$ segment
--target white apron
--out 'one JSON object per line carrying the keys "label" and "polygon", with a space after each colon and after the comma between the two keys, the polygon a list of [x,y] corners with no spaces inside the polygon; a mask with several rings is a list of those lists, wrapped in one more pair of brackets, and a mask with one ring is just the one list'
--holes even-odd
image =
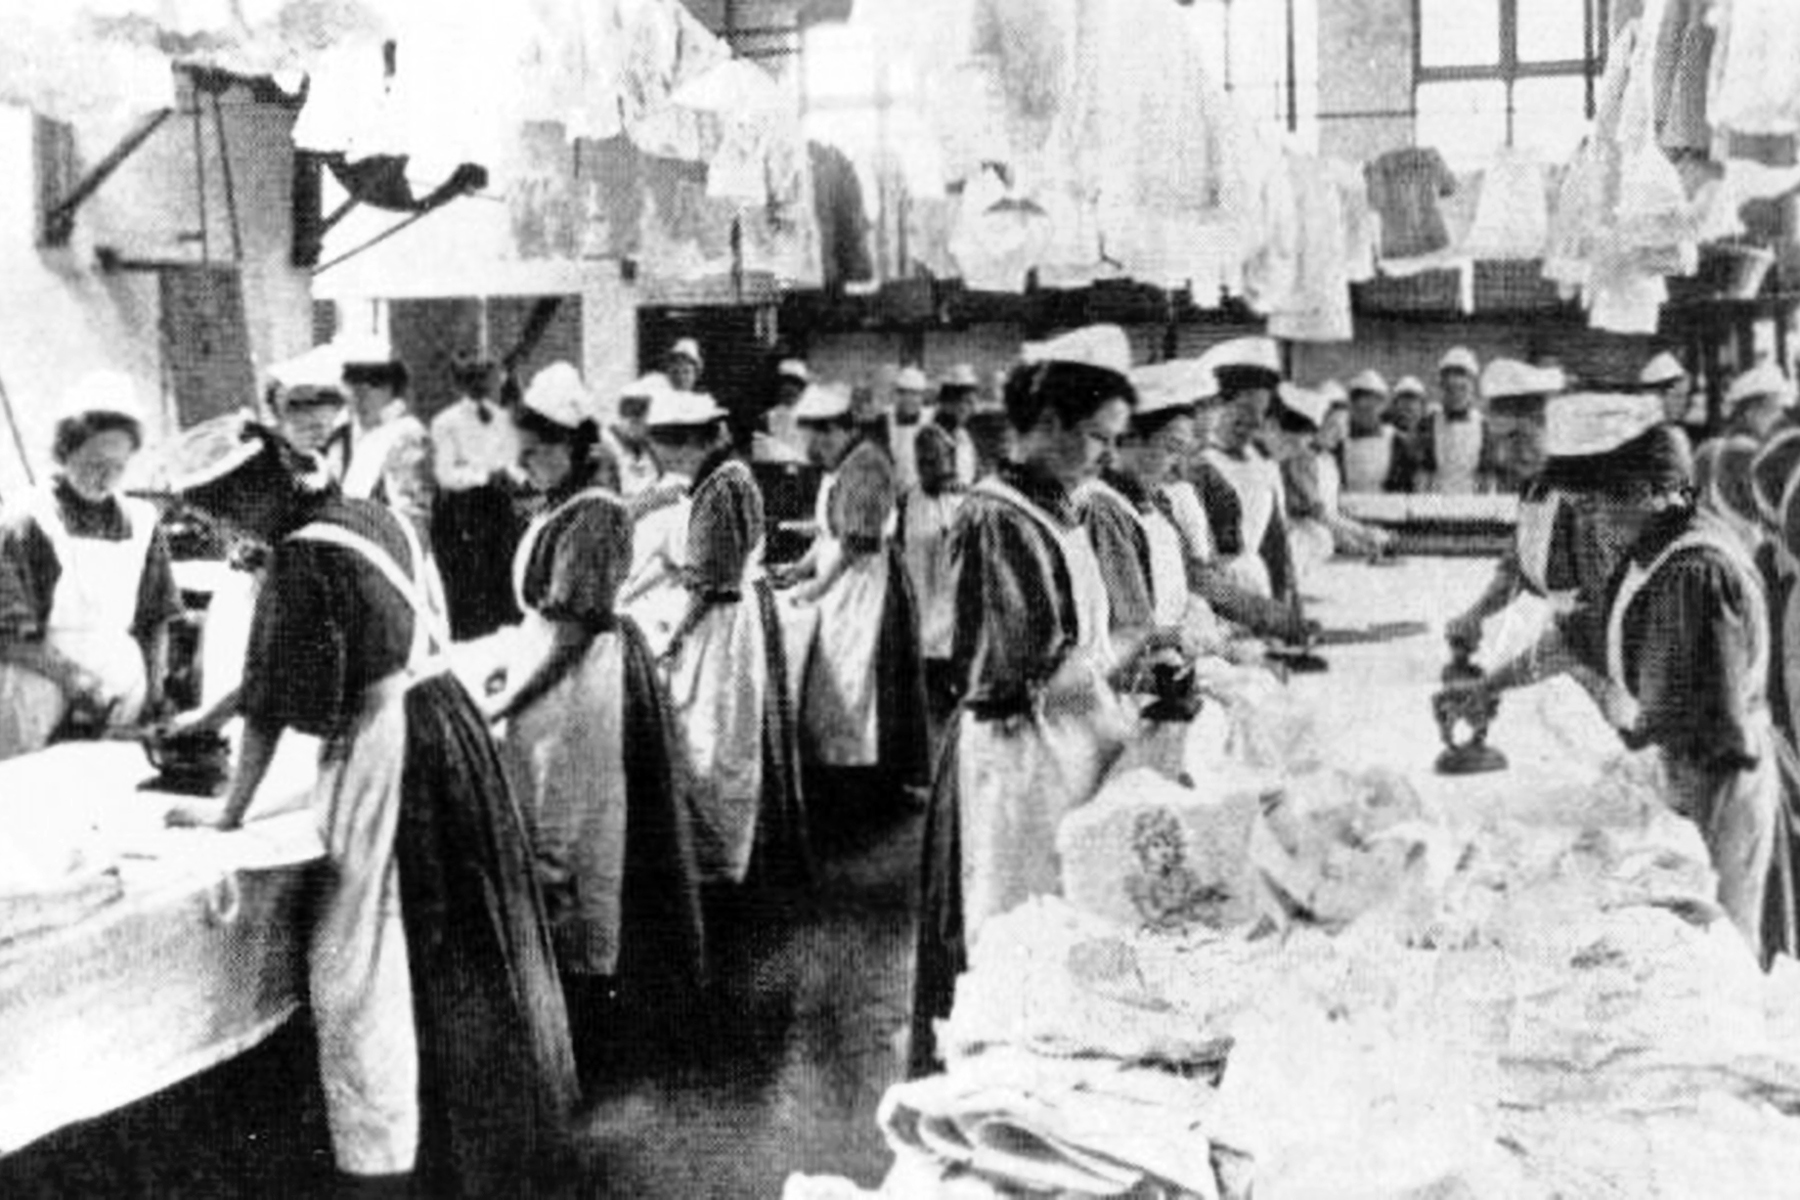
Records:
{"label": "white apron", "polygon": [[1698,498],[1699,507],[1738,537],[1746,549],[1753,553],[1765,539],[1765,531],[1752,515],[1740,512],[1726,497],[1721,481],[1719,465],[1728,438],[1719,438],[1704,444],[1699,452],[1709,460],[1703,466],[1697,465],[1695,474],[1705,476],[1705,486]]}
{"label": "white apron", "polygon": [[[45,488],[33,493],[25,503],[54,550],[60,568],[44,631],[45,643],[100,679],[102,699],[112,702],[111,723],[120,726],[134,724],[142,713],[147,687],[143,649],[132,635],[140,586],[160,514],[151,503],[128,497],[118,497],[130,525],[131,537],[121,541],[72,536],[65,524],[53,492]],[[17,665],[0,664],[0,760],[41,749],[66,717],[69,705],[61,687],[45,676]]]}
{"label": "white apron", "polygon": [[1282,507],[1282,487],[1278,466],[1252,449],[1241,459],[1217,450],[1207,450],[1206,458],[1231,486],[1238,500],[1241,512],[1242,553],[1225,563],[1227,576],[1239,586],[1265,598],[1273,597],[1273,587],[1266,564],[1259,552],[1271,524]]}
{"label": "white apron", "polygon": [[923,424],[923,419],[912,424],[901,424],[890,415],[889,422],[890,445],[894,462],[898,490],[904,493],[916,488],[918,483],[916,449],[916,441]]}
{"label": "white apron", "polygon": [[[398,823],[406,742],[405,696],[413,683],[432,674],[431,654],[448,643],[448,632],[418,586],[381,547],[340,526],[316,522],[290,536],[294,539],[331,544],[363,556],[405,597],[416,618],[409,667],[369,687],[349,731],[322,744],[314,799],[333,874],[319,899],[309,947],[309,989],[319,1048],[321,1080],[337,1166],[352,1174],[392,1174],[413,1169],[419,1134],[419,1064],[408,953],[401,912],[394,838]],[[409,522],[399,519],[414,564],[425,561]]]}
{"label": "white apron", "polygon": [[1352,493],[1378,493],[1384,491],[1392,469],[1394,441],[1398,433],[1390,426],[1384,425],[1376,435],[1348,437],[1344,443],[1344,469],[1343,490]]}
{"label": "white apron", "polygon": [[903,555],[917,599],[922,658],[947,660],[953,651],[955,603],[950,574],[950,528],[965,496],[953,490],[932,497],[916,489],[906,496]]}
{"label": "white apron", "polygon": [[1450,421],[1441,414],[1432,424],[1436,465],[1431,490],[1438,494],[1471,494],[1477,491],[1484,425],[1481,411],[1473,410],[1465,419]]}
{"label": "white apron", "polygon": [[[802,732],[815,760],[827,766],[873,766],[879,761],[877,658],[889,582],[890,557],[885,547],[850,560],[828,589],[812,603],[818,614],[818,625],[801,699]],[[829,525],[829,504],[838,479],[835,473],[825,476],[816,501],[817,542],[820,573],[830,571],[845,556],[841,542]]]}
{"label": "white apron", "polygon": [[[537,876],[547,905],[559,966],[567,973],[608,976],[616,970],[621,924],[627,809],[623,732],[624,688],[623,643],[616,630],[596,634],[581,661],[532,704],[511,717],[500,751],[505,770],[528,826]],[[512,645],[511,670],[523,673],[548,654],[556,636],[556,624],[526,604],[524,582],[532,554],[549,523],[569,508],[595,497],[613,498],[601,488],[586,489],[533,521],[522,538],[513,561],[514,594],[523,617]]]}
{"label": "white apron", "polygon": [[1072,587],[1079,628],[1077,644],[1057,673],[1058,685],[1079,685],[1074,699],[1051,707],[1040,705],[1017,719],[983,721],[963,712],[957,761],[965,933],[971,946],[985,920],[1009,911],[1030,896],[1060,891],[1060,864],[1054,845],[1061,818],[1094,797],[1130,729],[1119,701],[1105,676],[1112,665],[1107,598],[1097,560],[1083,528],[1065,530],[1011,487],[992,477],[978,482],[975,490],[1008,502],[1039,524],[1059,545]]}
{"label": "white apron", "polygon": [[1185,552],[1204,562],[1210,562],[1217,555],[1209,520],[1194,485],[1185,481],[1177,480],[1162,485],[1162,492],[1169,502],[1175,525],[1183,539]]}
{"label": "white apron", "polygon": [[1548,584],[1550,562],[1557,517],[1562,508],[1563,498],[1561,492],[1551,491],[1539,498],[1522,502],[1519,506],[1515,539],[1515,551],[1523,581],[1532,593],[1548,600],[1553,610],[1559,613],[1571,613],[1579,601],[1575,589],[1551,591]]}
{"label": "white apron", "polygon": [[771,683],[766,666],[766,635],[754,588],[762,573],[760,543],[746,561],[739,602],[710,605],[667,667],[667,681],[676,724],[684,734],[698,863],[703,879],[743,882],[754,845],[763,781],[763,728]]}
{"label": "white apron", "polygon": [[677,500],[641,515],[633,527],[633,564],[621,592],[634,597],[622,610],[638,625],[655,657],[664,654],[690,603],[685,574],[688,563],[688,526],[692,505],[690,496],[684,494]]}
{"label": "white apron", "polygon": [[1628,568],[1608,616],[1606,649],[1609,681],[1623,701],[1610,716],[1619,729],[1630,729],[1638,722],[1638,706],[1628,687],[1624,648],[1625,616],[1651,579],[1673,556],[1698,545],[1714,549],[1739,577],[1749,602],[1753,662],[1743,678],[1745,711],[1749,714],[1750,752],[1758,758],[1756,767],[1732,773],[1713,795],[1706,792],[1712,781],[1666,755],[1668,802],[1673,811],[1697,823],[1719,881],[1718,902],[1753,947],[1760,950],[1763,900],[1773,853],[1778,809],[1783,802],[1772,723],[1764,694],[1771,640],[1759,571],[1726,529],[1694,528],[1678,537],[1646,568],[1633,563]]}
{"label": "white apron", "polygon": [[610,426],[601,433],[602,444],[615,461],[618,469],[620,494],[628,500],[645,493],[661,479],[662,471],[654,455],[647,449],[641,452],[632,452]]}

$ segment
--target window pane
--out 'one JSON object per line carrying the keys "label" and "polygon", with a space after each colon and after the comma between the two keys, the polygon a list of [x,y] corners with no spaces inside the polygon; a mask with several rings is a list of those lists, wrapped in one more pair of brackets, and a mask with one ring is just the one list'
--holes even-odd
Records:
{"label": "window pane", "polygon": [[1583,59],[1584,55],[1584,0],[1516,0],[1518,57],[1521,62],[1540,62]]}
{"label": "window pane", "polygon": [[1585,83],[1578,75],[1521,79],[1514,84],[1513,98],[1514,108],[1513,146],[1554,162],[1565,162],[1588,129],[1585,113]]}
{"label": "window pane", "polygon": [[[1421,66],[1429,67],[1498,65],[1500,58],[1500,0],[1419,0]],[[1581,0],[1562,0],[1578,4]]]}
{"label": "window pane", "polygon": [[1416,145],[1437,149],[1452,167],[1465,168],[1487,161],[1506,143],[1505,84],[1499,81],[1424,83],[1416,87]]}

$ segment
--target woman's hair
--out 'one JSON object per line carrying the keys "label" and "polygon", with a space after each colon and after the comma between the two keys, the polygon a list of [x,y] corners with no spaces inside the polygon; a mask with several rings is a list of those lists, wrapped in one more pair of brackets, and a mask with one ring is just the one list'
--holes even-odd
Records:
{"label": "woman's hair", "polygon": [[1012,370],[1006,381],[1003,400],[1009,422],[1016,431],[1025,432],[1036,426],[1046,413],[1054,413],[1065,427],[1094,416],[1108,401],[1116,399],[1135,405],[1136,395],[1129,381],[1115,372],[1087,365],[1061,362],[1020,364]]}
{"label": "woman's hair", "polygon": [[493,400],[492,374],[497,364],[489,359],[459,354],[451,360],[450,372],[454,388],[476,399]]}
{"label": "woman's hair", "polygon": [[651,441],[679,448],[691,448],[710,447],[719,439],[719,427],[722,420],[699,425],[653,426],[648,431],[648,436]]}
{"label": "woman's hair", "polygon": [[528,433],[544,442],[568,446],[577,471],[584,470],[592,458],[592,453],[599,439],[598,429],[593,419],[584,420],[572,429],[550,420],[532,409],[521,406],[514,414],[515,426],[520,433]]}
{"label": "woman's hair", "polygon": [[1149,413],[1134,413],[1129,428],[1129,435],[1135,440],[1149,440],[1181,418],[1193,418],[1196,410],[1191,406],[1183,405],[1159,410]]}
{"label": "woman's hair", "polygon": [[[1614,500],[1629,501],[1679,494],[1688,490],[1692,476],[1692,459],[1683,440],[1665,426],[1657,426],[1612,451],[1594,455],[1551,459],[1542,476],[1547,485],[1569,493],[1594,495]],[[1756,512],[1745,471],[1743,481],[1748,513]]]}
{"label": "woman's hair", "polygon": [[67,462],[86,442],[102,433],[120,431],[127,433],[132,440],[134,450],[141,449],[143,437],[140,421],[126,414],[104,411],[90,411],[63,418],[56,424],[53,441],[53,456],[59,464]]}
{"label": "woman's hair", "polygon": [[345,383],[387,388],[399,397],[406,393],[410,383],[410,372],[403,362],[396,361],[377,363],[350,363],[343,368],[342,377]]}
{"label": "woman's hair", "polygon": [[1272,406],[1270,415],[1274,418],[1276,425],[1282,432],[1298,436],[1318,433],[1321,426],[1278,402]]}

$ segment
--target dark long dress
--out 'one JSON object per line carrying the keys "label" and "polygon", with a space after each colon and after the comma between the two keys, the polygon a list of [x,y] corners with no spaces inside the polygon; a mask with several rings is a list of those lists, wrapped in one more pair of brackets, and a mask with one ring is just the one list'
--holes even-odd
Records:
{"label": "dark long dress", "polygon": [[[415,1177],[423,1195],[472,1196],[529,1194],[545,1170],[558,1162],[577,1089],[565,1008],[525,831],[485,721],[466,689],[447,675],[416,682],[404,696],[407,730],[395,846],[420,1066],[420,1135]],[[350,726],[370,686],[406,668],[415,618],[405,599],[378,570],[353,551],[320,542],[285,541],[274,554],[253,627],[243,701],[246,717],[259,724],[330,738]],[[407,564],[410,555],[396,517],[378,504],[331,496],[308,519],[345,528]]]}

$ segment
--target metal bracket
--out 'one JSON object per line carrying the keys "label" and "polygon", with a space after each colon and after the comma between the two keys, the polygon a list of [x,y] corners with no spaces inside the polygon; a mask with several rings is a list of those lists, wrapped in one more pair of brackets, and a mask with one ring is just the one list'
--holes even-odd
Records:
{"label": "metal bracket", "polygon": [[44,214],[41,241],[45,247],[58,248],[66,246],[72,237],[76,212],[106,181],[175,111],[171,108],[162,108],[148,114],[110,151],[92,167],[58,203]]}

